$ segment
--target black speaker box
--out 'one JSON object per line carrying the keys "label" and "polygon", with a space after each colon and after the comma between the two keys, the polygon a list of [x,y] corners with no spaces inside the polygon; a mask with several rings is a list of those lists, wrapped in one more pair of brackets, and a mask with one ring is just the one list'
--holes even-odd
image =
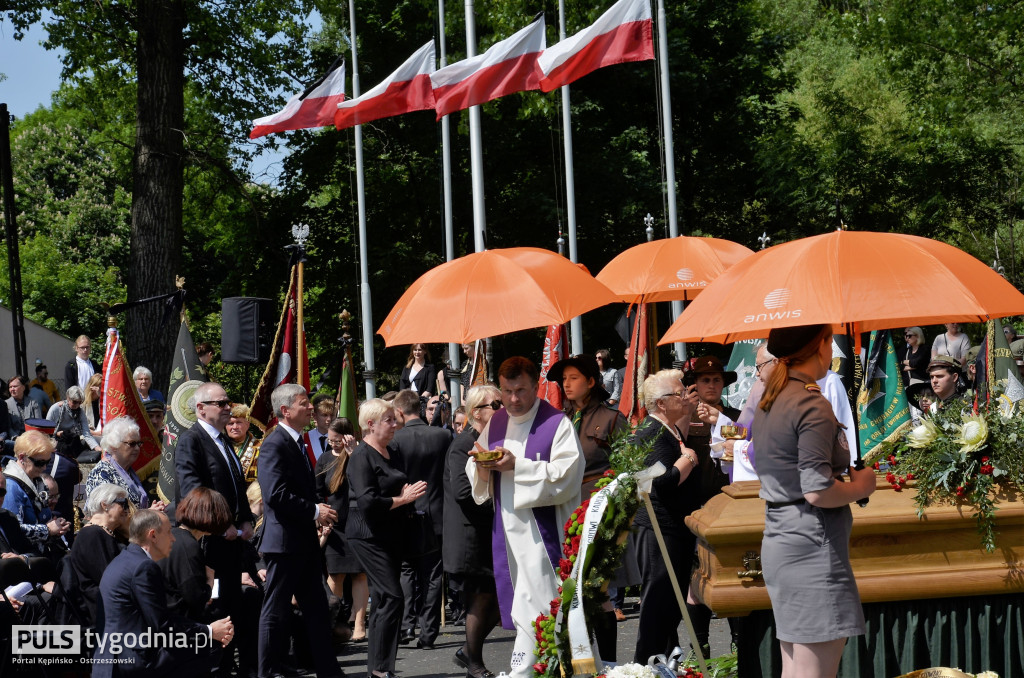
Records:
{"label": "black speaker box", "polygon": [[276,311],[274,303],[270,299],[242,297],[222,298],[222,328],[221,359],[224,363],[237,364],[265,364],[269,360],[276,327]]}

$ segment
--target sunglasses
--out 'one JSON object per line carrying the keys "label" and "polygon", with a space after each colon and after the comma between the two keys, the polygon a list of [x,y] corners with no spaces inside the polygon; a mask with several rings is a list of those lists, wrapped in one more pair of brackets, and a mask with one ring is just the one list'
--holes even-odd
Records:
{"label": "sunglasses", "polygon": [[205,401],[201,401],[201,404],[215,406],[219,408],[223,408],[231,405],[232,400],[226,399],[220,399],[222,400]]}
{"label": "sunglasses", "polygon": [[30,458],[34,467],[37,468],[45,468],[49,462],[48,458],[47,460],[38,459],[34,458]]}
{"label": "sunglasses", "polygon": [[122,441],[127,445],[132,448],[140,448],[143,446],[143,442],[140,440],[136,441]]}
{"label": "sunglasses", "polygon": [[121,506],[123,510],[128,510],[130,504],[129,500],[125,497],[121,497],[116,499],[111,502],[111,504],[115,504]]}
{"label": "sunglasses", "polygon": [[489,407],[493,410],[497,411],[501,409],[503,405],[502,401],[498,400],[491,401],[492,402],[478,406],[476,409],[483,409]]}

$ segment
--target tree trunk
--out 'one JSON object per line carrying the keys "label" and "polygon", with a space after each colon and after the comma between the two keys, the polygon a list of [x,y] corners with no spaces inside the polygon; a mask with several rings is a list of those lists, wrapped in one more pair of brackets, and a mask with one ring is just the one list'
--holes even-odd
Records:
{"label": "tree trunk", "polygon": [[[182,237],[184,94],[184,0],[138,0],[137,64],[138,71],[136,133],[133,167],[130,262],[128,274],[128,299],[132,300],[172,292],[180,264]],[[130,365],[150,367],[154,375],[153,387],[166,393],[173,350],[178,327],[177,318],[161,326],[165,305],[158,301],[128,310],[124,334]]]}

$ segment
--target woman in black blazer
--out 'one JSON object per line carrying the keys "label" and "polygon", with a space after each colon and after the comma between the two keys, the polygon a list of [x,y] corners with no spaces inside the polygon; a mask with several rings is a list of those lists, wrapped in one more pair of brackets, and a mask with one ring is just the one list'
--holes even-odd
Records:
{"label": "woman in black blazer", "polygon": [[371,676],[393,678],[404,602],[400,579],[405,537],[412,503],[426,492],[426,482],[409,483],[401,457],[387,447],[393,438],[397,423],[391,403],[375,398],[366,401],[359,407],[359,421],[363,439],[353,452],[348,463],[349,490],[356,505],[351,506],[345,530],[347,542],[355,553],[368,577],[373,608],[370,616],[368,632],[368,670]]}
{"label": "woman in black blazer", "polygon": [[486,669],[482,655],[484,640],[500,619],[492,567],[491,528],[494,513],[492,501],[478,506],[473,498],[470,483],[465,471],[469,455],[481,432],[497,409],[501,408],[501,392],[492,385],[469,388],[466,398],[467,426],[449,447],[443,479],[444,485],[443,535],[442,548],[444,570],[451,577],[461,579],[467,609],[464,646],[455,652],[455,661],[467,669],[467,678],[482,678],[495,675]]}
{"label": "woman in black blazer", "polygon": [[400,377],[399,390],[405,390],[410,389],[425,397],[429,397],[436,392],[437,371],[432,362],[427,344],[417,343],[411,345],[408,359]]}

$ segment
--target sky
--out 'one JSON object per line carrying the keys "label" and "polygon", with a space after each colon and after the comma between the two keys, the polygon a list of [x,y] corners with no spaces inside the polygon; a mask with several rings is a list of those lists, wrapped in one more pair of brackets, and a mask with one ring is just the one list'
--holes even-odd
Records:
{"label": "sky", "polygon": [[[50,104],[52,94],[60,85],[60,50],[45,50],[40,43],[46,39],[46,32],[38,25],[33,26],[21,41],[14,40],[12,26],[7,22],[0,22],[0,72],[7,77],[0,84],[0,103],[6,103],[11,114],[18,118]],[[288,149],[280,148],[275,151],[265,151],[255,159],[249,169],[258,182],[275,184],[282,168],[281,161]],[[319,25],[319,17],[311,17],[311,22]],[[275,111],[267,111],[268,115]]]}

